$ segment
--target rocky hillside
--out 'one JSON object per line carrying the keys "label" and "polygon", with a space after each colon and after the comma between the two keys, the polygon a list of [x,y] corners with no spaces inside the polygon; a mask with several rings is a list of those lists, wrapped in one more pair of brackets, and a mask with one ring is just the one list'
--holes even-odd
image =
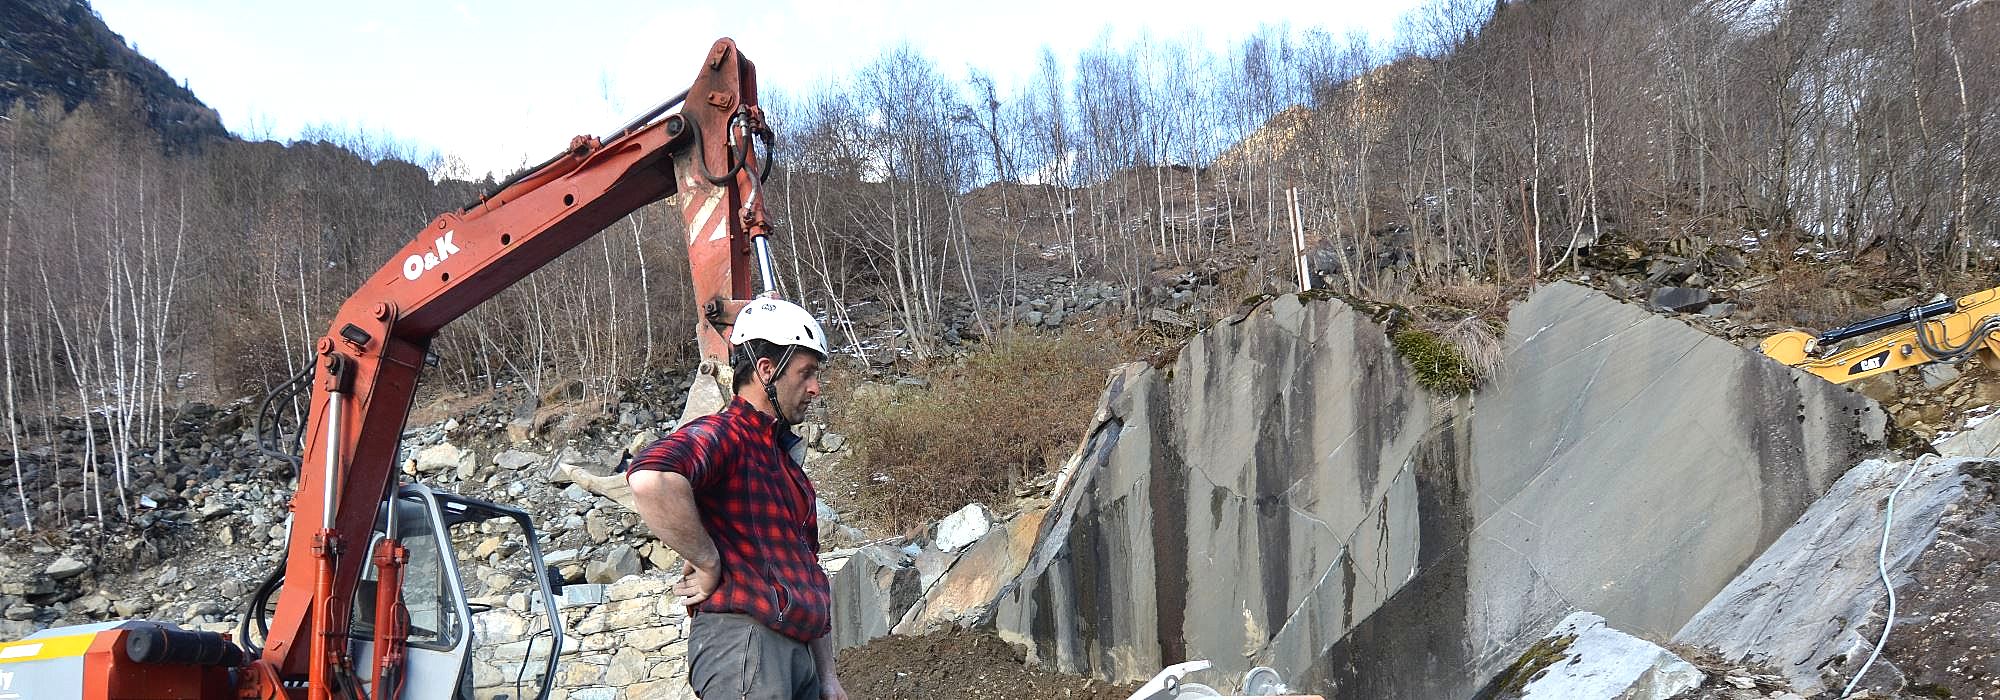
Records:
{"label": "rocky hillside", "polygon": [[196,143],[202,139],[227,135],[218,115],[152,61],[137,52],[106,25],[85,0],[0,0],[0,55],[0,106],[13,106],[18,100],[33,106],[56,106],[68,110],[90,101],[111,97],[115,101],[135,105],[145,113],[148,122],[170,146]]}

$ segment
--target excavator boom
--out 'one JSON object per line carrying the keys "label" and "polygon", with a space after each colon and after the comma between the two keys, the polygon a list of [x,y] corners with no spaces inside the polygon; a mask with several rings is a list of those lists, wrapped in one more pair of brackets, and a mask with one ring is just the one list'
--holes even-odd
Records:
{"label": "excavator boom", "polygon": [[[1973,352],[1985,351],[1992,360],[2000,350],[2000,287],[1961,297],[1922,305],[1814,335],[1798,331],[1788,331],[1767,337],[1759,347],[1770,358],[1837,383],[1846,383],[1913,366],[1960,359]],[[1835,343],[1902,326],[1909,326],[1846,350],[1829,352]]]}

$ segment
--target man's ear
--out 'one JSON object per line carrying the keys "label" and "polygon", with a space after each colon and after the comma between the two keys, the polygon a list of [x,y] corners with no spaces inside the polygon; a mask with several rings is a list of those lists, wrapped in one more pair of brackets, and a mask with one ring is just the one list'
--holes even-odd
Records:
{"label": "man's ear", "polygon": [[755,378],[757,382],[764,384],[770,384],[772,379],[777,374],[777,365],[775,360],[766,357],[757,359],[754,366]]}

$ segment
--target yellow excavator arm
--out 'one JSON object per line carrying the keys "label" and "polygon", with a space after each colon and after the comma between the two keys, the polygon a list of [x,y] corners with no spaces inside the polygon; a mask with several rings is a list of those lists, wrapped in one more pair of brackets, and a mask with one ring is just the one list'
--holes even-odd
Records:
{"label": "yellow excavator arm", "polygon": [[[2000,358],[2000,287],[1961,297],[1918,306],[1815,335],[1798,331],[1781,332],[1765,339],[1759,346],[1764,354],[1780,362],[1816,375],[1835,383],[1843,383],[1922,364],[1958,360],[1973,352],[1984,350],[1989,361]],[[1901,326],[1909,326],[1850,349],[1821,354],[1841,341]]]}

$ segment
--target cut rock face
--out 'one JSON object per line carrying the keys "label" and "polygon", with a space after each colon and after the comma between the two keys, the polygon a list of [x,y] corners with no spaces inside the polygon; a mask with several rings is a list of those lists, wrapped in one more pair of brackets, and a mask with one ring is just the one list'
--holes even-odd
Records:
{"label": "cut rock face", "polygon": [[1000,633],[1051,666],[1120,682],[1144,679],[1174,660],[1207,658],[1228,674],[1271,665],[1296,689],[1350,698],[1467,698],[1569,613],[1588,608],[1632,635],[1664,640],[1695,614],[1845,470],[1881,445],[1886,419],[1873,402],[1667,318],[1571,284],[1541,288],[1511,314],[1502,370],[1474,397],[1444,400],[1418,389],[1381,327],[1338,301],[1282,296],[1195,336],[1168,367],[1133,365],[1113,371],[1094,426],[1065,471],[1019,575],[1002,583],[991,617]]}

